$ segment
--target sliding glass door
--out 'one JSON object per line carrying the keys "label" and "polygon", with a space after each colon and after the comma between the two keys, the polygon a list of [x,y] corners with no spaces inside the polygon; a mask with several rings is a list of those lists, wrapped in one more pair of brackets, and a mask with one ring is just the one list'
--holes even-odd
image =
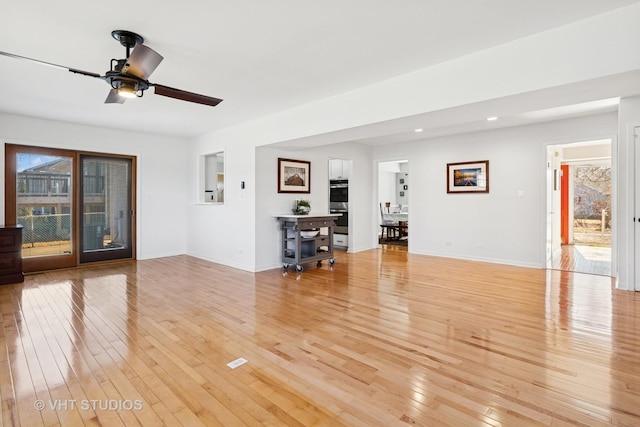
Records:
{"label": "sliding glass door", "polygon": [[85,263],[121,259],[132,259],[134,255],[134,206],[135,158],[112,155],[82,153],[70,150],[64,150],[5,144],[5,224],[20,224],[23,228],[23,268],[25,272],[31,272],[70,267]]}
{"label": "sliding glass door", "polygon": [[132,258],[132,160],[127,158],[87,155],[82,154],[80,158],[80,168],[82,172],[80,187],[80,196],[82,207],[82,218],[80,232],[82,236],[80,258],[81,263],[127,258]]}

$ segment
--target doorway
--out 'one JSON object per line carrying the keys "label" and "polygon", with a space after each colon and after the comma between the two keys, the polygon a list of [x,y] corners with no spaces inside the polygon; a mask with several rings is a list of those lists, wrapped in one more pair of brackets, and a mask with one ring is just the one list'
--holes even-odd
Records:
{"label": "doorway", "polygon": [[132,259],[134,253],[134,207],[135,157],[91,153],[39,147],[5,144],[5,220],[7,224],[17,224],[23,226],[23,272],[32,272],[71,267],[86,263],[119,259]]}
{"label": "doorway", "polygon": [[553,173],[549,174],[553,180],[553,184],[548,185],[550,209],[547,228],[551,234],[552,249],[547,264],[548,268],[584,273],[612,276],[612,226],[611,195],[612,183],[611,140],[600,140],[548,147],[553,157],[552,163]]}
{"label": "doorway", "polygon": [[410,183],[409,164],[408,160],[395,160],[378,162],[378,186],[377,205],[379,224],[377,237],[379,244],[387,244],[408,246],[409,238],[409,207]]}

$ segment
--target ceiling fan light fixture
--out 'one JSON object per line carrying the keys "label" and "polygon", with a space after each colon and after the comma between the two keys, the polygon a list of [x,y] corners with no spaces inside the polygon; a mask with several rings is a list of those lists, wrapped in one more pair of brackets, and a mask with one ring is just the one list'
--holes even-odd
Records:
{"label": "ceiling fan light fixture", "polygon": [[118,88],[117,89],[117,93],[121,96],[127,98],[135,98],[139,96],[137,88],[135,84],[133,84],[126,82],[122,82]]}

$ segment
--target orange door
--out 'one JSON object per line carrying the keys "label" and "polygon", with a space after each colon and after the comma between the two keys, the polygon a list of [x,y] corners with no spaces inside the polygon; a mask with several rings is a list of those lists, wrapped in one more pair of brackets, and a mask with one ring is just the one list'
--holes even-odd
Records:
{"label": "orange door", "polygon": [[561,239],[562,244],[569,244],[569,165],[561,165],[560,187],[561,211],[560,225]]}

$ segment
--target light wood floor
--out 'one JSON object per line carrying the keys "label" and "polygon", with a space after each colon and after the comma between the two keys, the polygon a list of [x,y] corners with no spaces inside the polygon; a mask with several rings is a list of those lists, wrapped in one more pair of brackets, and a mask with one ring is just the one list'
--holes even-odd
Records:
{"label": "light wood floor", "polygon": [[[275,270],[253,274],[183,256],[96,268],[61,271],[27,276],[24,284],[0,286],[1,331],[0,388],[3,426],[147,425],[276,426],[417,426],[640,425],[640,293],[613,291],[610,277],[487,264],[407,254],[406,248],[390,246],[356,254],[337,253],[335,267],[308,265],[302,274]],[[249,361],[233,370],[226,364],[239,358]]]}
{"label": "light wood floor", "polygon": [[595,274],[608,276],[612,276],[611,267],[611,246],[607,247],[583,245],[562,245],[560,254],[552,259],[550,263],[549,268],[580,273]]}

